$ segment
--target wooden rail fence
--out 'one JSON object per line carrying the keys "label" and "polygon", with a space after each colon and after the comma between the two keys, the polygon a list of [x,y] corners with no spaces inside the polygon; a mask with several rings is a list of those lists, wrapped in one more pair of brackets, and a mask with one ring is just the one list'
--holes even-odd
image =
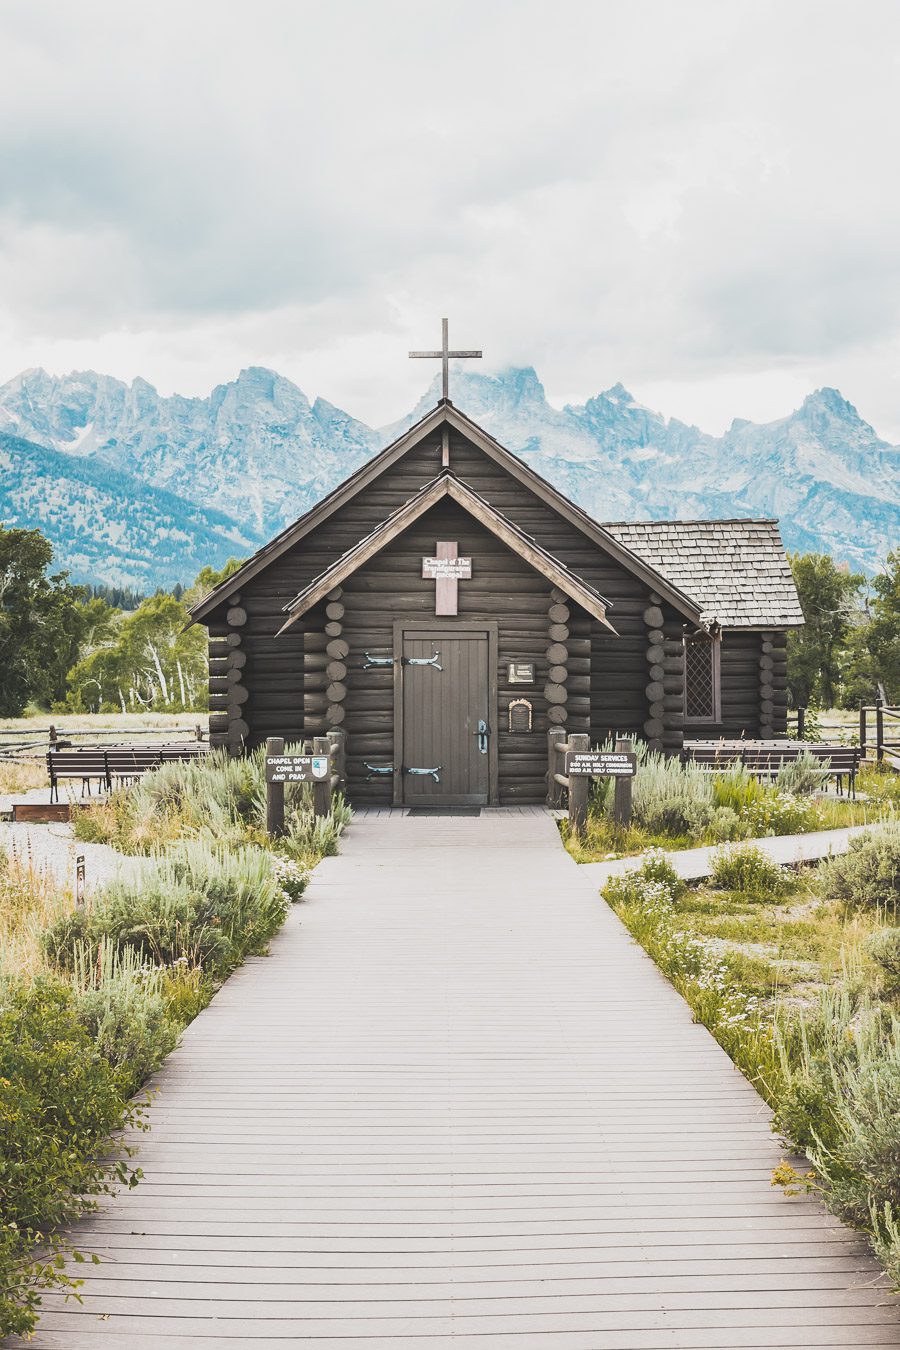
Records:
{"label": "wooden rail fence", "polygon": [[900,769],[900,708],[889,705],[881,699],[876,699],[874,703],[860,706],[858,717],[858,732],[848,723],[827,722],[816,715],[814,721],[808,708],[800,707],[789,714],[788,732],[795,726],[797,739],[804,740],[811,728],[815,728],[815,738],[823,740],[839,739],[846,744],[858,744],[863,759],[874,757],[878,763],[889,763],[892,767]]}
{"label": "wooden rail fence", "polygon": [[135,738],[153,737],[168,744],[183,738],[190,743],[207,741],[207,735],[203,725],[185,726],[146,725],[139,728],[89,728],[67,729],[51,725],[45,727],[23,728],[0,728],[0,761],[13,762],[23,759],[38,758],[49,751],[59,748],[77,749],[81,744],[96,748],[97,739],[102,741],[111,738],[122,743],[129,743]]}

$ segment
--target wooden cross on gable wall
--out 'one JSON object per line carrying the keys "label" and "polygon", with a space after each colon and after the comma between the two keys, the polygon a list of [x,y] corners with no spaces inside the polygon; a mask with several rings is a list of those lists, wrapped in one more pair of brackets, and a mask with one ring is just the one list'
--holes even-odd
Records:
{"label": "wooden cross on gable wall", "polygon": [[458,542],[444,541],[437,541],[434,557],[422,559],[422,577],[435,579],[435,616],[456,616],[458,612],[458,581],[470,579],[472,575],[472,561],[470,557],[458,557]]}

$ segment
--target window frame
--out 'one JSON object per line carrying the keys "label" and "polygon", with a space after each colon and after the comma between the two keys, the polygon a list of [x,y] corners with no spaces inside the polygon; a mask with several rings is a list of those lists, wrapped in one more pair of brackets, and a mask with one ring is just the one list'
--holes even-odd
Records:
{"label": "window frame", "polygon": [[[686,632],[683,637],[684,662],[683,667],[683,705],[685,726],[712,726],[721,722],[721,632],[710,632],[703,629],[690,633]],[[689,644],[698,646],[702,643],[709,645],[711,657],[712,714],[701,716],[688,714],[688,676],[687,651]]]}

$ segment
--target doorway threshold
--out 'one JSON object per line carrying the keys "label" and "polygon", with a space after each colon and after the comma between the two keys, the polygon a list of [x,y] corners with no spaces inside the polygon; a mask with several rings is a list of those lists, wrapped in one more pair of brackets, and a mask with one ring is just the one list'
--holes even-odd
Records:
{"label": "doorway threshold", "polygon": [[411,817],[440,816],[450,817],[454,816],[467,817],[479,817],[481,813],[481,807],[477,806],[412,806],[406,809],[406,815]]}

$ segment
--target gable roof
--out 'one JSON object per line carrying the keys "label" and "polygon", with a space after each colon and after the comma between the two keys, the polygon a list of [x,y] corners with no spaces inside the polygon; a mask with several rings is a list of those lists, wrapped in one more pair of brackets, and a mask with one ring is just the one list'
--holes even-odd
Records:
{"label": "gable roof", "polygon": [[694,622],[700,622],[701,612],[696,602],[568,499],[448,401],[442,401],[413,427],[361,467],[318,503],[245,562],[231,577],[221,583],[191,610],[192,621],[202,620],[231,594],[281,556],[432,432],[446,424],[464,435],[490,458],[501,465],[624,567],[673,604],[676,609]]}
{"label": "gable roof", "polygon": [[741,520],[625,522],[606,523],[605,528],[620,542],[700,604],[704,623],[715,621],[724,627],[778,629],[800,626],[805,622],[776,520]]}
{"label": "gable roof", "polygon": [[606,615],[608,603],[597,591],[534,541],[472,489],[448,472],[432,480],[355,546],[333,563],[307,586],[284,608],[291,616],[278,632],[283,632],[317,603],[440,501],[450,497],[531,566],[551,581],[607,628],[615,632]]}

